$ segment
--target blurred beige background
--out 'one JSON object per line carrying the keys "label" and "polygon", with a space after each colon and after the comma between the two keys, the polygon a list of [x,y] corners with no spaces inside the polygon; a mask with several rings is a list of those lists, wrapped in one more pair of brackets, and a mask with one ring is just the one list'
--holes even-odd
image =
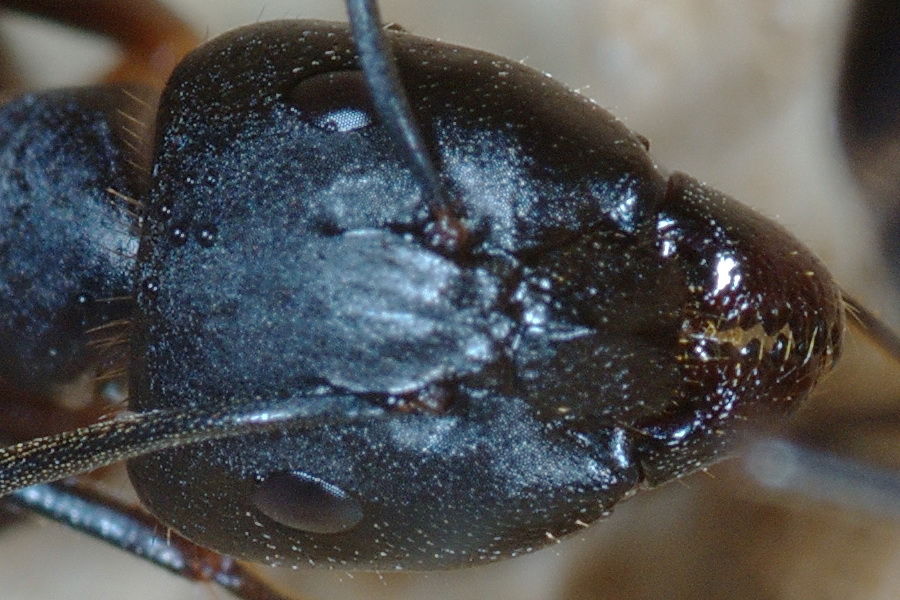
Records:
{"label": "blurred beige background", "polygon": [[[648,138],[659,163],[707,181],[780,221],[812,247],[847,288],[883,312],[893,305],[869,231],[871,224],[842,163],[835,135],[833,95],[842,31],[849,3],[842,0],[446,0],[384,0],[383,17],[420,34],[494,51],[548,72],[594,98]],[[895,599],[900,597],[900,524],[833,508],[815,510],[775,504],[741,485],[725,468],[716,468],[715,479],[701,475],[647,494],[622,506],[611,519],[553,549],[488,568],[428,575],[374,575],[313,572],[277,575],[310,598],[413,598],[525,600],[627,598],[718,599]],[[51,524],[35,523],[0,535],[0,600],[208,599],[226,596],[217,589],[182,582],[134,559]],[[112,64],[108,46],[92,38],[16,18],[2,24],[26,69],[42,85],[70,85],[88,81]],[[279,18],[344,19],[340,0],[172,0],[177,11],[210,37],[235,26]],[[849,387],[881,387],[876,377]]]}

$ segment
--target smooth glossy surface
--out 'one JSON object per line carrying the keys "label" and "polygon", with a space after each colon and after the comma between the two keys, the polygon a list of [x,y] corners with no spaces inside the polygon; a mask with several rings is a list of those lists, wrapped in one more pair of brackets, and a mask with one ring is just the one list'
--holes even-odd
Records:
{"label": "smooth glossy surface", "polygon": [[322,534],[338,533],[351,529],[364,517],[359,504],[341,489],[327,482],[300,472],[273,473],[261,483],[253,496],[253,501],[263,514],[285,526],[308,532]]}
{"label": "smooth glossy surface", "polygon": [[375,118],[375,112],[370,100],[363,75],[358,71],[339,71],[319,75],[304,79],[288,93],[288,98],[299,109],[301,119],[309,122],[317,127],[330,132],[343,133],[360,129],[369,126]]}

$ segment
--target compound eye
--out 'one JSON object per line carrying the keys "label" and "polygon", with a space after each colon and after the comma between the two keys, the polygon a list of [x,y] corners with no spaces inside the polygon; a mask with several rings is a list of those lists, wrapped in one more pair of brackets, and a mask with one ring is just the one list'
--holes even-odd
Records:
{"label": "compound eye", "polygon": [[372,124],[375,120],[376,111],[371,101],[363,73],[359,71],[338,71],[313,76],[305,79],[288,92],[287,99],[300,110],[304,120],[317,128],[330,132],[348,132],[364,128]]}
{"label": "compound eye", "polygon": [[351,529],[361,521],[363,514],[361,506],[343,490],[332,484],[302,472],[281,472],[271,475],[262,482],[253,497],[253,501],[260,511],[273,520],[285,526],[310,533],[325,534],[339,533]]}

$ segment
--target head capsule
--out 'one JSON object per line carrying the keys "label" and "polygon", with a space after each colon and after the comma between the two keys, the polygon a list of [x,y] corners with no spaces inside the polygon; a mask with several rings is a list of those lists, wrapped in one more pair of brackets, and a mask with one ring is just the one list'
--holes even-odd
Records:
{"label": "head capsule", "polygon": [[599,517],[642,484],[655,484],[704,466],[725,453],[737,422],[784,412],[807,392],[833,359],[843,325],[839,294],[819,264],[783,230],[687,177],[660,174],[637,136],[596,105],[532,69],[492,55],[395,32],[389,34],[407,93],[469,241],[459,253],[443,253],[430,241],[434,216],[372,109],[346,27],[318,22],[284,22],[241,29],[206,45],[178,67],[163,97],[154,174],[137,269],[139,285],[131,388],[133,410],[210,406],[229,412],[259,398],[335,398],[335,406],[383,406],[384,417],[312,429],[291,427],[242,439],[210,441],[129,461],[129,473],[143,501],[160,519],[199,543],[235,556],[275,564],[332,564],[376,569],[445,567],[492,560],[537,548]]}

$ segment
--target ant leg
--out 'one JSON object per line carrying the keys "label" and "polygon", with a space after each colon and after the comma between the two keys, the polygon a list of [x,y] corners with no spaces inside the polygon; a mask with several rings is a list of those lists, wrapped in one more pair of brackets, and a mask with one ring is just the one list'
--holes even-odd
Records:
{"label": "ant leg", "polygon": [[[0,528],[18,521],[25,512],[33,512],[115,546],[189,580],[216,583],[243,600],[288,600],[288,596],[280,593],[237,561],[196,545],[168,529],[140,508],[101,490],[96,482],[84,478],[34,486],[18,491],[0,501]],[[102,415],[117,408],[98,400],[76,410],[60,406],[53,402],[39,397],[24,396],[6,388],[0,396],[0,414],[5,415],[0,432],[0,440],[30,439],[51,432],[69,430],[94,422]]]}
{"label": "ant leg", "polygon": [[298,600],[279,592],[236,560],[196,545],[176,533],[169,530],[144,511],[101,491],[84,480],[67,480],[59,482],[34,486],[17,491],[4,500],[10,504],[36,513],[110,544],[189,580],[216,583],[243,600]]}
{"label": "ant leg", "polygon": [[[29,487],[0,500],[0,529],[15,523],[27,512],[33,512],[115,546],[189,580],[216,583],[242,600],[288,600],[289,596],[280,593],[241,564],[232,559],[196,545],[166,528],[140,508],[101,490],[97,482],[83,478]],[[0,390],[0,412],[4,417],[0,430],[0,440],[30,439],[50,433],[70,430],[95,422],[103,415],[116,411],[118,407],[89,393],[94,399],[76,409],[60,405],[50,399],[22,394],[8,388]]]}
{"label": "ant leg", "polygon": [[75,3],[52,0],[0,0],[0,5],[14,10],[32,14],[102,35],[116,42],[124,50],[124,57],[119,66],[107,76],[107,80],[143,84],[159,87],[166,81],[170,72],[183,56],[196,47],[202,40],[191,28],[166,7],[154,0],[81,0]]}

